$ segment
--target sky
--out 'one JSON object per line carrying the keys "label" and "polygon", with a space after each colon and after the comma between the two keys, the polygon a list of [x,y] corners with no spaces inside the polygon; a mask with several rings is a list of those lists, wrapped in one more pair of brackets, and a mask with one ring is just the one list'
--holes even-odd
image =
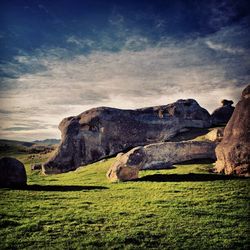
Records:
{"label": "sky", "polygon": [[84,0],[80,1],[72,0],[0,0],[0,138],[30,141],[38,139],[60,138],[60,132],[57,127],[60,121],[65,117],[75,115],[94,107],[105,106],[128,109],[168,104],[179,99],[194,98],[211,113],[215,108],[219,107],[221,99],[230,99],[237,103],[242,90],[250,81],[250,5],[247,0],[205,0],[177,0],[173,1],[161,0],[128,0],[124,1]]}

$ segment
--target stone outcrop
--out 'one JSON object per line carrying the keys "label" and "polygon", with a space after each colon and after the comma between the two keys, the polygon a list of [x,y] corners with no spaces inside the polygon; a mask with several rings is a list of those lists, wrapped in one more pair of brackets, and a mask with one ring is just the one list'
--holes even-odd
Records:
{"label": "stone outcrop", "polygon": [[234,109],[233,105],[232,107],[233,101],[224,99],[224,100],[221,101],[222,105],[222,106],[213,111],[212,115],[211,113],[212,124],[215,126],[223,124],[226,124],[232,116]]}
{"label": "stone outcrop", "polygon": [[233,114],[224,131],[224,136],[222,142],[217,146],[216,151],[217,160],[215,170],[220,173],[231,174],[242,176],[250,176],[250,85],[248,85],[242,93],[241,99],[236,106]]}
{"label": "stone outcrop", "polygon": [[43,165],[43,172],[46,174],[59,173],[75,170],[79,166],[88,164],[99,160],[106,157],[139,145],[143,145],[166,140],[170,138],[185,128],[194,127],[200,128],[209,127],[211,123],[210,115],[205,109],[201,108],[195,100],[191,99],[179,100],[176,102],[168,105],[132,110],[124,110],[105,107],[95,108],[87,111],[77,116],[70,117],[63,119],[59,126],[62,137],[61,143],[53,157],[48,162]]}
{"label": "stone outcrop", "polygon": [[0,159],[0,187],[14,187],[25,186],[27,182],[27,178],[25,169],[23,163],[14,158],[8,157],[4,157]]}
{"label": "stone outcrop", "polygon": [[181,142],[165,142],[152,144],[142,147],[137,147],[122,155],[118,156],[116,161],[111,167],[107,173],[107,178],[113,181],[126,181],[136,179],[138,178],[138,174],[140,170],[157,169],[163,169],[171,167],[173,164],[196,159],[211,159],[215,160],[215,148],[216,144],[212,142],[200,141],[185,141]]}
{"label": "stone outcrop", "polygon": [[205,139],[212,141],[218,142],[222,141],[223,137],[224,129],[224,127],[220,127],[222,128],[216,128],[211,131],[205,135]]}

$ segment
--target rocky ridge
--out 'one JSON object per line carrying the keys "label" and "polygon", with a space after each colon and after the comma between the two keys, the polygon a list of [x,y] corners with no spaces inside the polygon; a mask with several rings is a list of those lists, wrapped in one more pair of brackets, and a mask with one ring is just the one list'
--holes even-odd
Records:
{"label": "rocky ridge", "polygon": [[132,110],[126,110],[104,107],[96,108],[86,111],[79,115],[70,117],[63,119],[59,126],[61,133],[62,140],[55,154],[51,159],[43,165],[43,173],[48,174],[60,173],[74,170],[80,166],[88,164],[137,146],[141,146],[157,142],[163,142],[169,139],[181,131],[187,128],[205,128],[210,127],[211,123],[210,114],[193,99],[179,100],[174,103],[166,105]]}

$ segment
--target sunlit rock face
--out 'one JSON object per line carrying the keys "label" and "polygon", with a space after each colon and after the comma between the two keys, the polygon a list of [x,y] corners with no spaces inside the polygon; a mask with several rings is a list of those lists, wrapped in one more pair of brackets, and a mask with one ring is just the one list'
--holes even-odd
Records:
{"label": "sunlit rock face", "polygon": [[243,90],[242,94],[241,99],[236,106],[233,114],[224,131],[224,136],[222,142],[217,146],[216,151],[217,160],[215,168],[217,172],[228,174],[233,174],[246,176],[250,176],[250,84]]}
{"label": "sunlit rock face", "polygon": [[234,109],[233,105],[232,107],[233,101],[224,99],[224,100],[221,101],[222,105],[222,106],[213,111],[212,115],[211,116],[212,120],[212,124],[215,126],[223,124],[227,124],[227,123],[230,119],[233,113]]}
{"label": "sunlit rock face", "polygon": [[152,144],[142,147],[137,147],[124,154],[117,157],[116,160],[107,173],[107,178],[111,181],[126,181],[136,179],[138,178],[138,174],[140,170],[145,170],[166,169],[172,166],[173,164],[191,160],[202,159],[210,159],[215,160],[215,149],[216,143],[209,141],[184,141],[182,142],[165,142]]}
{"label": "sunlit rock face", "polygon": [[46,174],[61,173],[76,169],[77,167],[91,163],[139,145],[144,145],[167,140],[172,137],[185,128],[195,127],[200,128],[210,127],[211,123],[210,115],[205,109],[200,107],[196,101],[191,98],[186,100],[179,100],[176,102],[168,105],[145,108],[133,110],[126,110],[104,107],[94,108],[84,112],[77,116],[74,116],[63,119],[59,126],[62,136],[61,143],[57,151],[49,161],[43,165],[43,172]]}
{"label": "sunlit rock face", "polygon": [[205,139],[208,140],[216,142],[218,142],[222,141],[223,137],[224,129],[224,127],[219,127],[221,128],[215,128],[211,131],[205,135]]}

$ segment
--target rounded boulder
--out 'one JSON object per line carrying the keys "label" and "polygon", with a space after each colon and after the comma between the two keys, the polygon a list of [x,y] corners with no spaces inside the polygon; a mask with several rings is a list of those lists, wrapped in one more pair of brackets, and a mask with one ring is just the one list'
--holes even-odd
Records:
{"label": "rounded boulder", "polygon": [[25,186],[27,183],[27,177],[25,169],[23,163],[16,159],[11,157],[4,157],[0,159],[0,187],[14,187]]}

